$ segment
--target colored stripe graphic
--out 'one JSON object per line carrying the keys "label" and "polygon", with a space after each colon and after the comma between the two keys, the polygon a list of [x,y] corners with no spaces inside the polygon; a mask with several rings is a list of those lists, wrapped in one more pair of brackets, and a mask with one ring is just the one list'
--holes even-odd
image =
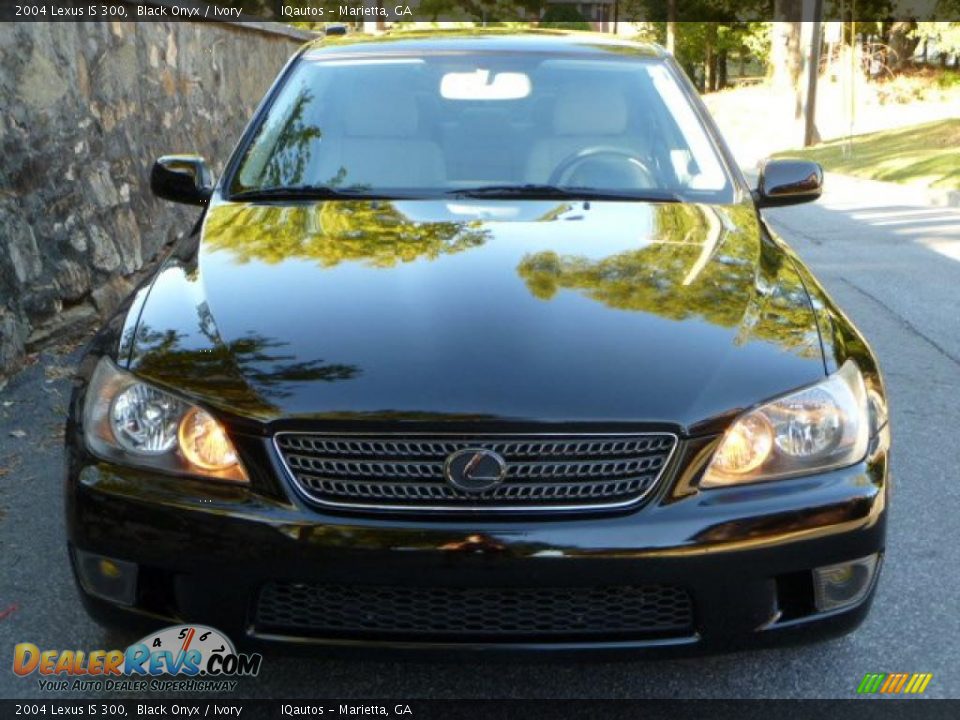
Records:
{"label": "colored stripe graphic", "polygon": [[889,694],[922,694],[934,676],[930,673],[866,673],[857,689],[857,694],[870,694],[874,693]]}
{"label": "colored stripe graphic", "polygon": [[918,674],[915,674],[908,686],[910,688],[904,691],[912,694],[918,694],[923,693],[933,676],[929,673],[922,673]]}
{"label": "colored stripe graphic", "polygon": [[858,693],[865,694],[876,692],[885,678],[887,674],[867,673],[862,680],[860,685],[857,690]]}
{"label": "colored stripe graphic", "polygon": [[894,673],[889,675],[880,690],[881,693],[888,694],[897,693],[902,685],[908,677],[908,674],[904,673]]}

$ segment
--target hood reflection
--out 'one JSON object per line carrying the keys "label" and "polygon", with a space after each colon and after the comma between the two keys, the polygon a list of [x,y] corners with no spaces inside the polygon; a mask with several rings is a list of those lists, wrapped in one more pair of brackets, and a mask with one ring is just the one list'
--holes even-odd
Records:
{"label": "hood reflection", "polygon": [[799,277],[785,256],[738,229],[727,215],[709,206],[677,206],[657,215],[656,237],[661,238],[642,248],[596,259],[547,251],[526,255],[516,270],[534,296],[542,300],[550,300],[563,290],[571,290],[614,309],[649,313],[677,321],[698,318],[723,327],[738,327],[733,343],[741,345],[753,338],[775,343],[784,349],[810,358],[820,354],[818,338],[811,324],[806,292]]}
{"label": "hood reflection", "polygon": [[387,267],[421,258],[434,259],[444,254],[456,253],[484,244],[490,233],[479,219],[443,221],[424,223],[412,219],[402,212],[398,203],[383,201],[338,201],[289,206],[229,204],[218,207],[209,214],[204,231],[207,248],[212,251],[229,251],[236,262],[245,263],[254,260],[272,264],[294,259],[311,260],[324,267],[333,267],[343,262],[358,261],[377,267]]}
{"label": "hood reflection", "polygon": [[348,201],[299,203],[219,203],[209,209],[200,242],[186,243],[153,282],[132,348],[131,367],[147,376],[237,414],[263,419],[497,423],[501,421],[654,423],[688,427],[821,378],[824,370],[812,308],[790,260],[761,235],[755,212],[748,204],[722,207],[631,202],[482,201]]}
{"label": "hood reflection", "polygon": [[194,298],[195,324],[188,323],[184,317],[176,326],[156,330],[146,320],[138,324],[134,344],[134,359],[139,374],[234,412],[257,417],[267,417],[277,412],[278,402],[290,395],[297,383],[305,382],[349,380],[359,374],[360,368],[343,364],[328,364],[319,359],[302,360],[283,350],[290,344],[252,331],[235,338],[223,340],[208,303],[198,295],[199,275],[195,267],[185,267],[178,263],[167,266],[154,283],[165,293],[177,286],[176,296]]}

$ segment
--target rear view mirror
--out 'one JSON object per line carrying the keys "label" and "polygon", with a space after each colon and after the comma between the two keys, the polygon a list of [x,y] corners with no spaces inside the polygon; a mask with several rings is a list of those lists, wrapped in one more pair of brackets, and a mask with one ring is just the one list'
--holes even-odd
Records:
{"label": "rear view mirror", "polygon": [[755,197],[757,206],[761,208],[791,205],[813,201],[821,196],[823,184],[823,171],[819,164],[805,160],[784,159],[767,161],[761,168],[758,186]]}
{"label": "rear view mirror", "polygon": [[212,176],[203,158],[197,155],[167,155],[156,160],[151,171],[150,183],[152,192],[158,197],[176,202],[197,205],[206,205],[212,193],[213,185]]}
{"label": "rear view mirror", "polygon": [[463,73],[449,72],[442,77],[440,91],[442,97],[449,100],[495,100],[500,101],[526,98],[531,92],[530,78],[525,74],[516,72],[500,72],[494,73],[485,69],[477,69],[476,71]]}

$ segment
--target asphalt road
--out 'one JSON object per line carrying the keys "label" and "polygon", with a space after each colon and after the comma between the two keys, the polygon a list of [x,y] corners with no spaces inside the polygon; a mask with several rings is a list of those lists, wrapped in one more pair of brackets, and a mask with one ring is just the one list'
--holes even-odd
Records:
{"label": "asphalt road", "polygon": [[[826,197],[818,204],[770,212],[774,226],[791,242],[870,339],[883,364],[890,390],[894,439],[893,469],[895,482],[887,557],[874,609],[864,626],[851,636],[811,646],[681,660],[551,664],[509,664],[487,661],[453,664],[383,662],[267,657],[259,678],[242,682],[236,695],[265,697],[414,698],[623,698],[851,697],[865,672],[933,672],[926,697],[960,697],[960,617],[956,610],[960,587],[960,543],[956,542],[960,449],[960,209],[930,208],[908,191],[879,184],[843,182],[831,176]],[[16,678],[10,670],[13,644],[29,640],[44,648],[110,648],[112,639],[86,617],[77,601],[69,574],[62,521],[60,432],[67,399],[69,366],[77,361],[75,352],[47,353],[0,391],[0,697],[38,696],[37,680]]]}

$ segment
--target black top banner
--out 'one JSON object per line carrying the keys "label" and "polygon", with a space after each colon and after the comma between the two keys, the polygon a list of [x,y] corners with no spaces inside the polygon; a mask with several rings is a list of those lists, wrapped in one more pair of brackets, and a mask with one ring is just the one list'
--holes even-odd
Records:
{"label": "black top banner", "polygon": [[[521,21],[538,22],[548,11],[564,7],[581,10],[589,5],[588,19],[594,24],[608,25],[631,22],[664,22],[668,20],[668,0],[461,0],[214,0],[209,2],[202,0],[0,0],[0,20],[32,22],[159,21],[209,21],[311,23],[320,29],[326,24],[370,21],[389,22],[414,22],[478,21],[482,25]],[[907,22],[951,21],[960,20],[960,0],[676,0],[674,21],[680,22],[812,21]]]}

